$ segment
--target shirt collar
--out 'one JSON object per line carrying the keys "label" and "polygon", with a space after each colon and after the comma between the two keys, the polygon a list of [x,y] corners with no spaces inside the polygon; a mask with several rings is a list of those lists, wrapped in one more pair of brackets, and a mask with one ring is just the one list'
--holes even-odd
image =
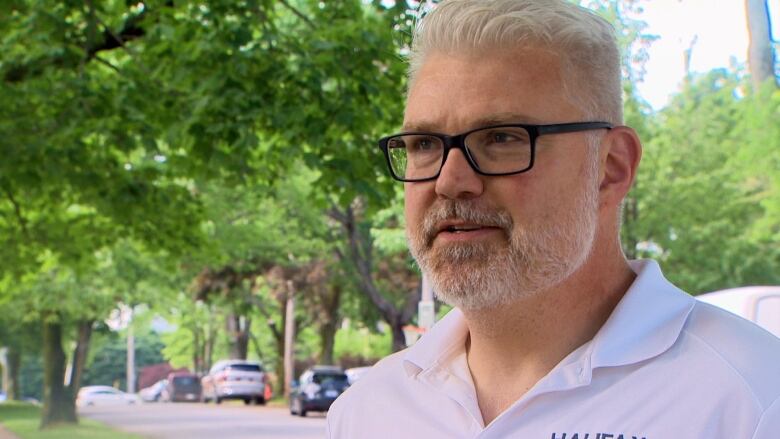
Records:
{"label": "shirt collar", "polygon": [[639,260],[629,262],[637,276],[629,289],[592,341],[591,368],[632,364],[657,356],[671,347],[677,340],[695,303],[695,299],[682,291],[665,279],[657,262],[653,260]]}
{"label": "shirt collar", "polygon": [[414,376],[423,371],[450,357],[454,350],[465,349],[465,343],[468,331],[465,319],[461,311],[455,308],[437,323],[411,347],[407,351],[404,357],[404,365],[406,372],[409,376]]}
{"label": "shirt collar", "polygon": [[[637,277],[603,326],[581,352],[589,357],[590,368],[626,365],[642,361],[661,354],[675,343],[695,303],[695,299],[680,290],[663,277],[658,262],[651,260],[638,260],[629,262]],[[449,358],[456,349],[464,349],[468,328],[462,313],[457,307],[438,322],[405,353],[404,360],[405,370],[409,376],[414,376]],[[577,361],[570,354],[569,359]]]}

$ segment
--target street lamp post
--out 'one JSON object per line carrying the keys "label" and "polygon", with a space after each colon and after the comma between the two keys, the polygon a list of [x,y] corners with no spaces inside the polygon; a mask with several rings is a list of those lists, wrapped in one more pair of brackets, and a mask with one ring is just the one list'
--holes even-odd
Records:
{"label": "street lamp post", "polygon": [[133,319],[133,306],[130,306],[128,314],[127,337],[127,362],[126,377],[127,393],[135,393],[136,388],[135,377],[135,342],[132,323]]}
{"label": "street lamp post", "polygon": [[433,288],[427,276],[423,272],[422,281],[422,290],[421,299],[418,304],[418,326],[426,331],[432,327],[435,322],[435,310]]}
{"label": "street lamp post", "polygon": [[290,393],[291,381],[293,380],[294,366],[294,348],[295,314],[294,310],[295,306],[294,299],[293,281],[287,281],[287,296],[285,322],[284,347],[284,389],[285,395],[289,397]]}

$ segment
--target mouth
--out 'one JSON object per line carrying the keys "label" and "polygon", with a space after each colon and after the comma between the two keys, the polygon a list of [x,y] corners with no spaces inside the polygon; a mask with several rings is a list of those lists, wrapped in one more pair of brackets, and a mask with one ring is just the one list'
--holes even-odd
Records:
{"label": "mouth", "polygon": [[441,238],[451,241],[459,241],[477,238],[495,231],[502,231],[500,227],[490,224],[482,224],[469,222],[458,220],[449,220],[437,224],[435,228],[434,239]]}
{"label": "mouth", "polygon": [[470,225],[451,225],[439,230],[439,233],[443,232],[454,233],[460,233],[469,232],[482,229],[487,227],[480,225]]}

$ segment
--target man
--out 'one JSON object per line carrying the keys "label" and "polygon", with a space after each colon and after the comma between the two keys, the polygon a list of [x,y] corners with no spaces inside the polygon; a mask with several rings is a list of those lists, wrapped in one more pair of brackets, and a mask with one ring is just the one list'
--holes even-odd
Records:
{"label": "man", "polygon": [[626,261],[619,242],[620,206],[635,177],[642,150],[635,131],[622,125],[619,54],[611,26],[593,13],[562,0],[450,0],[443,2],[422,21],[414,41],[403,133],[380,140],[394,178],[405,182],[405,211],[410,249],[423,271],[429,276],[440,299],[457,307],[411,348],[384,359],[334,404],[327,420],[330,438],[481,438],[563,439],[780,438],[780,341],[752,324],[695,300],[666,281],[654,261]]}

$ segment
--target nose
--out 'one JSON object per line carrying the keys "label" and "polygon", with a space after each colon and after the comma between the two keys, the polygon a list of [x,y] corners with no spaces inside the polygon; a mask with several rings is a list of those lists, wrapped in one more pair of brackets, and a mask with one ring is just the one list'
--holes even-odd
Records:
{"label": "nose", "polygon": [[477,197],[481,195],[484,189],[482,177],[473,170],[462,150],[453,148],[449,152],[447,157],[443,165],[439,176],[436,180],[435,188],[437,195],[445,198],[454,199],[468,199]]}

